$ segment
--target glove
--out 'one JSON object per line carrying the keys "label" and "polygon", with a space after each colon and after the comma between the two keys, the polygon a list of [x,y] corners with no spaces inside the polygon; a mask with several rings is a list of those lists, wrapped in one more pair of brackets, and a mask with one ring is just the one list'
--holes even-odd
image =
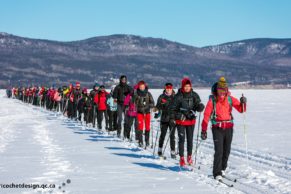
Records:
{"label": "glove", "polygon": [[196,118],[195,113],[193,110],[191,110],[186,113],[186,118],[190,120],[192,120]]}
{"label": "glove", "polygon": [[155,113],[154,118],[157,119],[159,118],[161,114],[160,115],[160,111],[159,113]]}
{"label": "glove", "polygon": [[247,98],[243,96],[240,98],[240,103],[242,104],[246,104],[247,100]]}
{"label": "glove", "polygon": [[207,132],[205,131],[201,131],[201,138],[202,140],[206,140],[207,138]]}
{"label": "glove", "polygon": [[200,103],[199,103],[196,109],[197,112],[202,112],[203,111],[205,107],[204,104]]}

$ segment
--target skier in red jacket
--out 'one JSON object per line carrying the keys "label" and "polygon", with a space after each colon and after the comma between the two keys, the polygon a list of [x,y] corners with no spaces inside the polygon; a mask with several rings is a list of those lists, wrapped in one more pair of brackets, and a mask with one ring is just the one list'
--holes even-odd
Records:
{"label": "skier in red jacket", "polygon": [[210,95],[209,100],[206,106],[202,123],[202,129],[201,136],[202,140],[207,140],[207,129],[209,120],[211,120],[212,126],[212,130],[214,145],[215,152],[214,156],[213,169],[213,175],[215,179],[220,180],[225,174],[225,170],[227,166],[228,158],[230,153],[233,134],[233,129],[234,125],[233,121],[232,110],[233,106],[238,112],[242,113],[246,111],[246,98],[241,96],[240,100],[237,99],[230,94],[227,83],[224,77],[221,77],[218,82],[213,85],[212,90],[212,95]]}
{"label": "skier in red jacket", "polygon": [[107,98],[109,94],[110,93],[106,92],[105,87],[104,85],[101,85],[99,89],[101,89],[100,90],[96,96],[95,94],[94,101],[97,106],[98,110],[97,118],[98,128],[100,131],[102,128],[102,124],[103,116],[104,114],[106,126],[106,130],[108,130],[108,122],[107,105]]}

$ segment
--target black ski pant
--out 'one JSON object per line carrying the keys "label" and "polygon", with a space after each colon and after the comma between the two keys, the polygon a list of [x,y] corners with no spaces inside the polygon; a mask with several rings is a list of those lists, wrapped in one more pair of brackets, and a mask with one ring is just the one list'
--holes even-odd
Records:
{"label": "black ski pant", "polygon": [[94,122],[93,121],[93,115],[92,111],[93,113],[93,108],[91,107],[86,107],[84,110],[84,119],[86,122],[86,124]]}
{"label": "black ski pant", "polygon": [[68,118],[73,118],[74,112],[74,104],[75,103],[71,102],[71,100],[68,101],[67,114]]}
{"label": "black ski pant", "polygon": [[175,151],[175,136],[176,126],[172,124],[169,123],[171,122],[161,122],[160,124],[160,128],[161,132],[159,140],[159,148],[163,148],[164,141],[168,130],[169,130],[170,134],[170,145],[171,151]]}
{"label": "black ski pant", "polygon": [[138,125],[137,117],[136,116],[132,116],[126,115],[125,118],[124,133],[124,137],[128,138],[128,139],[130,138],[131,130],[131,129],[134,123],[135,132],[136,136],[135,139],[137,139],[137,135]]}
{"label": "black ski pant", "polygon": [[108,119],[107,110],[99,110],[98,112],[98,116],[97,120],[98,124],[98,128],[101,129],[102,128],[103,114],[104,116],[106,125],[106,129],[108,129]]}
{"label": "black ski pant", "polygon": [[231,148],[231,144],[233,135],[233,130],[232,128],[230,129],[212,128],[213,139],[214,143],[214,150],[215,148],[213,167],[213,176],[215,177],[218,175],[222,175],[221,171],[226,169],[229,156]]}
{"label": "black ski pant", "polygon": [[92,120],[93,127],[95,127],[96,121],[97,119],[98,121],[98,107],[94,102],[93,104],[91,114],[93,115],[91,116]]}
{"label": "black ski pant", "polygon": [[122,104],[118,104],[117,107],[117,133],[120,134],[121,132],[122,126],[123,116],[125,112],[125,108]]}
{"label": "black ski pant", "polygon": [[109,131],[113,131],[117,130],[117,111],[114,111],[108,110],[109,122]]}
{"label": "black ski pant", "polygon": [[187,138],[187,156],[188,156],[192,155],[193,145],[193,139],[194,129],[195,125],[191,125],[185,126],[181,125],[177,125],[178,134],[179,140],[179,155],[180,157],[184,157],[184,148],[185,138]]}

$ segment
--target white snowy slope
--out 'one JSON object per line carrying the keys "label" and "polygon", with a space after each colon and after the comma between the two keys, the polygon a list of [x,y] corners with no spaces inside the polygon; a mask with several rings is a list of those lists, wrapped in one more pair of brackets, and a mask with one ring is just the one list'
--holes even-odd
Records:
{"label": "white snowy slope", "polygon": [[[228,175],[238,179],[237,183],[229,182],[235,186],[230,188],[220,184],[208,177],[211,173],[213,154],[213,147],[211,130],[208,131],[208,140],[200,144],[196,169],[192,172],[181,171],[176,160],[169,159],[162,161],[155,159],[152,155],[152,150],[141,150],[133,143],[124,142],[114,136],[105,132],[97,132],[96,129],[86,127],[77,122],[71,121],[59,114],[47,111],[41,108],[21,103],[17,100],[5,98],[5,91],[0,90],[0,184],[25,183],[56,184],[57,188],[53,189],[0,189],[0,193],[69,193],[73,194],[92,193],[222,193],[291,193],[291,156],[290,152],[291,122],[288,122],[290,116],[291,90],[273,90],[267,91],[249,90],[243,91],[248,100],[247,127],[249,151],[249,163],[246,162],[242,120],[242,115],[235,114],[236,124],[232,150],[229,163]],[[209,90],[197,90],[205,104],[209,94]],[[158,123],[153,122],[154,138],[159,127]],[[162,90],[152,90],[155,100]],[[240,96],[242,91],[234,90],[234,96]],[[72,183],[61,186],[69,179]],[[196,140],[197,125],[195,131]]]}

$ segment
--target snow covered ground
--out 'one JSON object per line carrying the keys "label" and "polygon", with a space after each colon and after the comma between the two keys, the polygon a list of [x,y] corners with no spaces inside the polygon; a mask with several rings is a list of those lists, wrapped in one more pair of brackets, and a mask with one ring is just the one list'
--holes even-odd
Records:
{"label": "snow covered ground", "polygon": [[[248,112],[246,117],[249,152],[249,162],[247,163],[245,153],[242,115],[234,114],[236,124],[231,155],[229,163],[228,174],[239,179],[232,189],[218,183],[210,178],[213,155],[213,143],[210,129],[207,141],[201,143],[198,153],[198,164],[193,172],[181,171],[176,160],[168,159],[164,161],[158,160],[152,156],[152,150],[140,150],[134,143],[124,142],[114,136],[116,134],[108,134],[69,120],[58,113],[51,112],[4,97],[5,92],[0,90],[0,184],[25,183],[56,184],[56,189],[0,189],[0,193],[69,193],[73,194],[90,193],[203,193],[291,193],[291,135],[289,118],[291,114],[291,90],[243,90],[244,95],[248,98]],[[197,90],[205,104],[209,94],[209,90]],[[152,90],[155,100],[162,90]],[[234,89],[233,95],[239,97],[242,91]],[[153,123],[154,131],[154,137],[159,127],[157,123]],[[72,183],[67,183],[68,178]]]}

